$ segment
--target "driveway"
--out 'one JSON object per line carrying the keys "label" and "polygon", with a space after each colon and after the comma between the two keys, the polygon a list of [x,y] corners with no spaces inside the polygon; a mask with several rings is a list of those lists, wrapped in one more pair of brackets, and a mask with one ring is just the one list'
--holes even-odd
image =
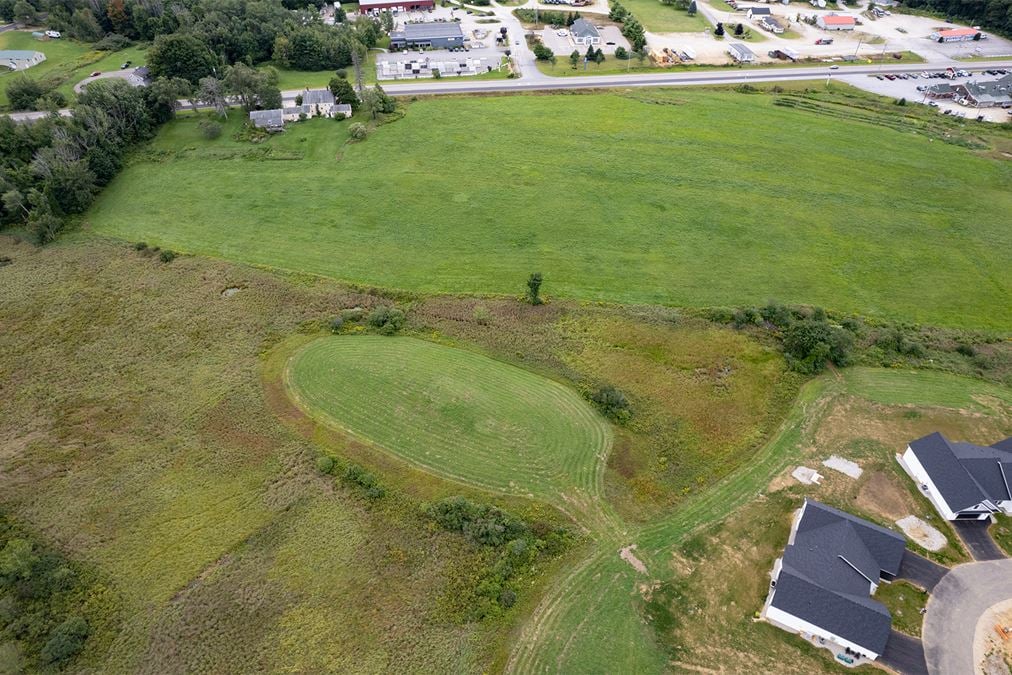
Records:
{"label": "driveway", "polygon": [[930,675],[926,664],[924,648],[921,641],[892,629],[884,653],[879,657],[878,662],[903,675]]}
{"label": "driveway", "polygon": [[991,523],[988,519],[984,521],[952,521],[952,525],[974,559],[978,561],[1000,560],[1007,557],[996,544],[988,532]]}
{"label": "driveway", "polygon": [[974,641],[978,622],[986,610],[997,603],[1012,599],[1012,559],[1002,559],[961,565],[953,569],[937,584],[928,601],[922,636],[928,672],[932,675],[950,675],[974,672]]}
{"label": "driveway", "polygon": [[922,588],[930,593],[946,574],[951,570],[911,551],[906,549],[897,578],[906,580]]}

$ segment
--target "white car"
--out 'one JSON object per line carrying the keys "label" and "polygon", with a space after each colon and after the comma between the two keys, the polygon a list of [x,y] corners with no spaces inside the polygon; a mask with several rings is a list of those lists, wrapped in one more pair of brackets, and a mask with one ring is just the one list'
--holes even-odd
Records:
{"label": "white car", "polygon": [[61,32],[52,30],[46,30],[45,33],[46,37],[56,39],[61,38]]}
{"label": "white car", "polygon": [[558,30],[557,32],[556,30],[556,35],[560,37],[566,37],[569,33],[565,30]]}

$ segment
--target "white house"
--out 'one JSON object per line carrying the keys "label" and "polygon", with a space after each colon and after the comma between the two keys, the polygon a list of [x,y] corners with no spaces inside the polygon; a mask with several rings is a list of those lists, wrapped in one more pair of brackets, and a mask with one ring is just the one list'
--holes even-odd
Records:
{"label": "white house", "polygon": [[45,54],[41,52],[28,50],[0,50],[0,67],[5,67],[13,71],[25,70],[46,60]]}
{"label": "white house", "polygon": [[896,457],[903,468],[914,480],[942,517],[948,520],[985,520],[995,513],[1012,514],[1012,437],[986,447],[960,442],[952,442],[937,432],[911,442],[904,453]]}
{"label": "white house", "polygon": [[727,50],[733,60],[739,63],[750,63],[756,61],[756,55],[746,46],[740,43],[729,43]]}
{"label": "white house", "polygon": [[597,28],[587,20],[580,18],[575,21],[570,28],[570,33],[575,44],[580,45],[597,45],[601,43],[601,39],[600,34]]}
{"label": "white house", "polygon": [[881,581],[891,581],[899,572],[905,550],[905,539],[899,534],[818,502],[806,499],[796,516],[782,557],[776,560],[772,571],[769,594],[760,615],[762,619],[784,630],[799,634],[814,645],[831,649],[837,656],[874,660],[883,653],[891,632],[891,615],[884,605],[871,598]]}
{"label": "white house", "polygon": [[757,26],[775,34],[781,34],[785,32],[784,26],[773,16],[766,16],[764,17],[760,17],[756,22]]}
{"label": "white house", "polygon": [[760,17],[772,16],[771,8],[767,7],[749,7],[746,11],[746,16],[750,21],[754,21]]}
{"label": "white house", "polygon": [[821,15],[817,17],[816,22],[818,27],[828,31],[853,30],[856,28],[856,19],[851,16],[830,14],[826,15]]}

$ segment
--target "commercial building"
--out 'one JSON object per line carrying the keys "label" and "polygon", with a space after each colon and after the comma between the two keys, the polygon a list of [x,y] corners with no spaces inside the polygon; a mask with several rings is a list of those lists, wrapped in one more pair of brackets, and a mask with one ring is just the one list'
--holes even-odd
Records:
{"label": "commercial building", "polygon": [[464,36],[459,23],[451,22],[406,23],[402,30],[395,30],[390,33],[390,49],[402,49],[406,47],[417,47],[445,49],[462,47],[464,43]]}
{"label": "commercial building", "polygon": [[434,9],[435,5],[435,0],[360,0],[359,5],[359,11],[363,13],[375,11],[388,10],[406,11],[413,10],[427,10]]}
{"label": "commercial building", "polygon": [[817,17],[816,22],[818,27],[828,31],[838,30],[854,30],[856,27],[856,20],[854,17],[841,15],[830,14],[828,15],[821,15]]}
{"label": "commercial building", "polygon": [[956,28],[937,31],[930,34],[930,38],[938,42],[954,42],[980,39],[975,36],[983,36],[979,30],[971,28]]}
{"label": "commercial building", "polygon": [[771,575],[770,590],[760,616],[769,623],[790,632],[799,634],[817,646],[831,649],[842,660],[874,660],[884,653],[891,631],[891,615],[885,606],[870,597],[882,581],[891,581],[899,572],[905,552],[905,540],[902,535],[816,501],[807,499],[794,520],[783,556],[775,561]]}
{"label": "commercial building", "polygon": [[601,43],[601,38],[598,29],[590,22],[582,18],[575,21],[570,28],[570,32],[576,45],[597,45]]}

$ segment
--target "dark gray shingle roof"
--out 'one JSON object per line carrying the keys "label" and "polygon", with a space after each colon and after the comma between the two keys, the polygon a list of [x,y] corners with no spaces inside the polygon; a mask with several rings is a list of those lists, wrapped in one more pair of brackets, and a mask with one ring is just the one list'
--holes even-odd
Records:
{"label": "dark gray shingle roof", "polygon": [[974,507],[986,500],[999,501],[1010,499],[1009,488],[1002,473],[1000,464],[1004,462],[1012,463],[1012,450],[1006,450],[1011,439],[1001,441],[989,447],[985,447],[967,443],[952,443],[941,434],[936,432],[911,442],[909,446],[929,476],[948,506],[955,512]]}
{"label": "dark gray shingle roof", "polygon": [[302,101],[304,105],[323,104],[332,104],[336,101],[334,95],[327,89],[306,89],[302,95]]}
{"label": "dark gray shingle roof", "polygon": [[588,21],[582,18],[578,18],[570,27],[570,31],[574,37],[588,38],[589,37],[599,37],[599,32],[597,28]]}
{"label": "dark gray shingle roof", "polygon": [[898,573],[905,549],[905,540],[901,535],[857,517],[813,500],[806,500],[802,517],[798,524],[793,543],[785,548],[782,567],[771,604],[775,607],[822,628],[878,654],[882,653],[890,632],[891,618],[885,607],[869,597],[872,583],[878,583],[883,574],[894,576]]}
{"label": "dark gray shingle roof", "polygon": [[249,117],[256,127],[268,127],[283,126],[282,109],[268,109],[270,110],[250,111]]}
{"label": "dark gray shingle roof", "polygon": [[755,16],[767,16],[771,15],[771,10],[767,7],[751,7],[746,10]]}

